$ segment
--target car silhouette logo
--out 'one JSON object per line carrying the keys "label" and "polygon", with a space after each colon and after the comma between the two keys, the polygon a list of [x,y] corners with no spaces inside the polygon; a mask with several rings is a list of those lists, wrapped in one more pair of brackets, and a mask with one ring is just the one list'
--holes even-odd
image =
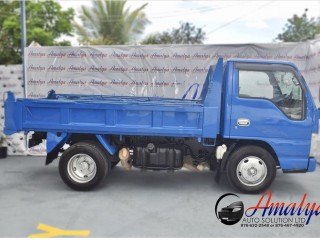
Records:
{"label": "car silhouette logo", "polygon": [[[233,198],[238,198],[240,197],[235,194],[231,193],[227,193],[223,195],[217,200],[217,201],[215,205],[215,213],[218,220],[222,223],[226,225],[233,225],[239,222],[243,216],[244,212],[244,205],[242,201],[236,201],[230,204],[230,200],[226,199]],[[223,202],[220,206],[219,207],[219,203],[223,200]],[[229,205],[225,206],[228,202],[229,202]],[[224,205],[221,209],[222,204]],[[217,210],[220,209],[219,211]]]}
{"label": "car silhouette logo", "polygon": [[226,207],[223,207],[218,213],[218,215],[219,219],[227,221],[237,221],[242,218],[244,211],[244,206],[242,202],[243,201],[238,201],[231,204]]}

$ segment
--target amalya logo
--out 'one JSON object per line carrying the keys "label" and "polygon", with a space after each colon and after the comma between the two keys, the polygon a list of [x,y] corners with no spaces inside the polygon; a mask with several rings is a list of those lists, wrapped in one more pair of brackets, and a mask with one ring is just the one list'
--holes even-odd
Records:
{"label": "amalya logo", "polygon": [[83,86],[87,85],[87,82],[83,80],[79,79],[81,80],[77,79],[76,80],[74,79],[70,79],[67,84],[69,86]]}
{"label": "amalya logo", "polygon": [[110,54],[110,58],[115,58],[122,59],[130,57],[128,56],[130,55],[125,53],[113,51],[111,55]]}
{"label": "amalya logo", "polygon": [[72,51],[69,53],[68,53],[67,57],[70,58],[82,58],[87,57],[87,55],[84,51],[80,50],[81,51]]}
{"label": "amalya logo", "polygon": [[58,86],[66,85],[66,81],[61,79],[55,79],[51,78],[48,83],[47,85],[51,85]]}
{"label": "amalya logo", "polygon": [[193,68],[191,72],[195,74],[200,74],[207,73],[208,72],[208,68],[203,67],[203,68],[197,66]]}
{"label": "amalya logo", "polygon": [[181,68],[177,66],[173,67],[175,68],[172,68],[171,72],[174,73],[179,73],[186,74],[190,72],[190,69],[189,69],[185,67]]}
{"label": "amalya logo", "polygon": [[[235,197],[239,198],[240,197],[235,194],[231,193],[229,193],[222,195],[217,201],[215,207],[215,212],[217,217],[223,224],[228,225],[233,225],[240,221],[243,215],[244,211],[244,206],[242,201],[229,202],[229,198],[235,198]],[[228,200],[227,206],[225,206],[226,200],[224,199],[228,199],[227,202]],[[223,207],[219,208],[223,203],[224,203]],[[220,209],[218,212],[216,210]],[[223,201],[222,203],[220,202]]]}
{"label": "amalya logo", "polygon": [[134,54],[133,52],[130,56],[130,59],[145,59],[149,57],[149,55],[147,54],[134,52]]}
{"label": "amalya logo", "polygon": [[86,71],[86,67],[85,66],[77,65],[72,65],[66,70],[69,72],[82,72]]}
{"label": "amalya logo", "polygon": [[90,52],[89,56],[92,58],[105,58],[109,55],[108,54],[100,52]]}
{"label": "amalya logo", "polygon": [[121,86],[125,86],[129,85],[129,83],[121,79],[116,80],[118,79],[112,79],[112,82],[111,80],[110,85]]}
{"label": "amalya logo", "polygon": [[152,59],[166,59],[170,57],[170,55],[168,54],[155,52],[151,54],[150,57]]}
{"label": "amalya logo", "polygon": [[108,82],[106,81],[101,80],[91,79],[91,82],[90,80],[89,85],[96,86],[104,86],[108,85]]}
{"label": "amalya logo", "polygon": [[194,59],[202,59],[200,60],[204,59],[208,59],[212,57],[210,56],[212,55],[204,53],[200,53],[196,52],[192,57]]}
{"label": "amalya logo", "polygon": [[190,59],[190,54],[182,53],[174,53],[171,58],[174,59],[183,60]]}
{"label": "amalya logo", "polygon": [[168,68],[155,66],[151,68],[151,72],[154,73],[165,73],[170,71],[170,69]]}
{"label": "amalya logo", "polygon": [[58,66],[50,65],[47,71],[50,72],[61,72],[65,70],[67,68],[61,65]]}
{"label": "amalya logo", "polygon": [[107,71],[107,68],[102,66],[97,66],[93,65],[87,70],[90,72],[98,72],[102,73]]}
{"label": "amalya logo", "polygon": [[134,66],[130,69],[130,72],[137,73],[142,73],[149,72],[149,69],[144,67]]}
{"label": "amalya logo", "polygon": [[27,70],[30,71],[37,71],[38,72],[45,71],[46,68],[44,66],[38,65],[34,65],[32,64],[28,66]]}
{"label": "amalya logo", "polygon": [[35,51],[31,50],[28,54],[28,57],[41,57],[39,58],[44,57],[47,55],[43,52],[39,51]]}
{"label": "amalya logo", "polygon": [[241,212],[241,202],[239,201],[231,203],[223,208],[218,212],[217,211],[220,202],[227,197],[234,196],[239,198],[236,194],[229,193],[222,195],[217,201],[215,208],[216,216],[223,223],[227,225],[231,225],[241,221],[241,227],[303,227],[309,224],[313,216],[318,216],[320,212],[320,205],[314,202],[307,201],[307,196],[306,192],[298,202],[276,202],[271,199],[273,195],[272,191],[265,191],[254,206],[249,207]]}
{"label": "amalya logo", "polygon": [[110,69],[109,71],[112,72],[121,72],[121,73],[129,71],[128,70],[128,68],[121,66],[117,66],[113,65]]}
{"label": "amalya logo", "polygon": [[30,98],[44,98],[47,96],[44,94],[31,92],[27,95],[29,99]]}
{"label": "amalya logo", "polygon": [[51,51],[48,55],[47,53],[47,57],[50,58],[62,58],[66,56],[67,54],[66,52],[58,51]]}
{"label": "amalya logo", "polygon": [[40,86],[45,84],[47,82],[44,80],[39,79],[37,80],[33,78],[32,78],[28,80],[28,84],[31,85],[39,86],[40,84]]}

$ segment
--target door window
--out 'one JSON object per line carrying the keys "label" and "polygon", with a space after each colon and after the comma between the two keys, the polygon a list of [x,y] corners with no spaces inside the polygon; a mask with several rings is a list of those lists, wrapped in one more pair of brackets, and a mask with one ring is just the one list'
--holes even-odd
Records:
{"label": "door window", "polygon": [[303,91],[299,82],[297,78],[293,72],[289,70],[283,70],[279,71],[275,70],[265,70],[261,71],[251,70],[245,70],[239,69],[239,98],[260,98],[267,99],[273,102],[288,118],[296,120],[300,120],[304,119],[304,104]]}

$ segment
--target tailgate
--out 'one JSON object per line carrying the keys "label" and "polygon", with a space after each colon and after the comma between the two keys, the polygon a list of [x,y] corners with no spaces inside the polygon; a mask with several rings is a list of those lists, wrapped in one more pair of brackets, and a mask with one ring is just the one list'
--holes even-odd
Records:
{"label": "tailgate", "polygon": [[4,105],[5,107],[5,123],[4,132],[6,135],[10,135],[14,133],[18,132],[22,130],[22,107],[21,102],[17,102],[15,99],[14,95],[11,91],[7,93],[7,98]]}

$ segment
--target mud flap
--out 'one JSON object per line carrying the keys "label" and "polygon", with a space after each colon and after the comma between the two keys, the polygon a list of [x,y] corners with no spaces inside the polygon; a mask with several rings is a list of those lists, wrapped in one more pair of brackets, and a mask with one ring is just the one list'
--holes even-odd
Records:
{"label": "mud flap", "polygon": [[47,150],[46,165],[50,164],[54,159],[58,157],[59,151],[68,140],[70,138],[71,134],[69,133],[59,133],[59,134],[55,132],[48,132],[47,135]]}
{"label": "mud flap", "polygon": [[236,143],[232,143],[234,144],[231,144],[227,151],[223,156],[223,157],[218,163],[216,169],[215,177],[214,178],[217,183],[219,183],[221,178],[221,173],[226,169],[227,161],[231,153],[235,148],[236,147]]}

